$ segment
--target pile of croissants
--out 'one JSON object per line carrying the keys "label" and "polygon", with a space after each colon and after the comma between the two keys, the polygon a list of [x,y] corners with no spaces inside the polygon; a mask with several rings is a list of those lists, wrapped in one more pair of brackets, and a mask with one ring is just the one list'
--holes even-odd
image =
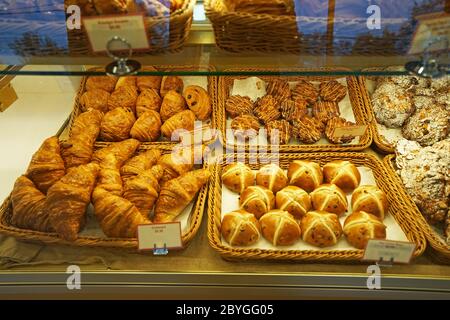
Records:
{"label": "pile of croissants", "polygon": [[[240,209],[226,214],[222,217],[221,230],[222,237],[232,246],[247,246],[256,244],[262,236],[274,246],[289,246],[295,244],[300,238],[307,243],[319,247],[326,247],[336,245],[343,234],[350,245],[359,249],[364,249],[369,239],[386,239],[386,227],[383,223],[384,216],[388,209],[388,201],[384,192],[375,185],[360,185],[361,176],[357,167],[351,162],[338,160],[327,163],[322,168],[318,163],[310,161],[294,160],[289,164],[287,173],[276,164],[268,164],[261,167],[256,173],[248,166],[239,162],[225,166],[222,173],[222,183],[230,190],[240,194],[239,201]],[[348,211],[347,193],[351,193],[352,213],[347,216],[342,227],[339,219]]]}
{"label": "pile of croissants", "polygon": [[[131,138],[144,142],[160,141],[161,135],[166,139],[179,141],[181,137],[177,130],[193,131],[196,120],[204,121],[210,118],[212,110],[210,97],[207,91],[200,86],[192,85],[185,87],[182,78],[175,76],[129,76],[117,78],[108,76],[96,76],[87,78],[85,87],[86,91],[81,96],[79,101],[82,111],[97,110],[103,114],[101,121],[99,138],[103,141],[112,142],[122,141]],[[157,71],[151,67],[146,67],[150,71]]]}
{"label": "pile of croissants", "polygon": [[88,204],[93,203],[95,215],[105,235],[109,237],[124,238],[136,238],[138,224],[161,223],[173,221],[179,216],[209,179],[210,173],[208,169],[194,170],[194,154],[205,151],[202,146],[180,148],[175,152],[162,155],[159,149],[152,149],[136,154],[141,142],[134,139],[113,143],[108,147],[94,151],[95,131],[98,135],[100,115],[93,116],[100,111],[92,110],[82,114],[81,123],[78,118],[74,127],[77,131],[67,142],[60,142],[57,137],[51,137],[45,140],[39,149],[33,156],[26,173],[16,180],[12,193],[12,209],[11,224],[19,228],[47,232],[56,232],[60,238],[74,242],[85,225]]}

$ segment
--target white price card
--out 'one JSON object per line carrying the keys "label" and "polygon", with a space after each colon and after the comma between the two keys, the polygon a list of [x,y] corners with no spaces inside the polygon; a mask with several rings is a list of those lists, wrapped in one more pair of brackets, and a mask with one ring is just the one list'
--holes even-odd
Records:
{"label": "white price card", "polygon": [[405,264],[410,263],[413,254],[416,247],[415,243],[398,241],[382,240],[370,239],[366,247],[364,255],[363,260],[368,261],[391,261],[394,263],[401,263]]}
{"label": "white price card", "polygon": [[[416,17],[420,21],[414,33],[410,48],[408,54],[421,54],[427,47],[429,45],[430,41],[438,37],[445,38],[450,42],[450,14],[442,13],[435,13]],[[429,51],[433,51],[446,50],[444,40],[437,45],[429,48]]]}
{"label": "white price card", "polygon": [[147,49],[149,48],[149,44],[147,32],[145,26],[143,14],[132,14],[130,15],[110,15],[104,16],[83,18],[83,23],[93,52],[105,52],[107,43],[112,37],[117,36],[125,39],[132,47],[133,51]]}
{"label": "white price card", "polygon": [[168,223],[154,224],[138,225],[138,250],[148,250],[159,249],[163,248],[172,250],[177,249],[182,249],[181,224],[180,222],[172,222]]}
{"label": "white price card", "polygon": [[336,127],[334,130],[332,135],[337,138],[343,137],[346,136],[360,136],[364,135],[367,129],[367,125],[353,125],[355,126],[343,127]]}

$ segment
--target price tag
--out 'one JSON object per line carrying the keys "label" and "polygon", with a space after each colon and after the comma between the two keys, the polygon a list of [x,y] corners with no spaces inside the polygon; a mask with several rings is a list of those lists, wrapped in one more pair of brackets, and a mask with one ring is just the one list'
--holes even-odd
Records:
{"label": "price tag", "polygon": [[139,225],[138,228],[138,250],[156,250],[161,249],[168,250],[181,249],[183,248],[181,234],[181,222],[172,222],[170,223]]}
{"label": "price tag", "polygon": [[[450,43],[450,15],[443,13],[434,14],[431,14],[417,17],[419,23],[414,33],[410,48],[408,53],[413,55],[416,54],[421,54],[428,46],[430,42],[433,38],[440,37],[446,37]],[[440,45],[437,45],[428,49],[429,52],[443,50],[448,49],[444,47],[445,43],[441,41]]]}
{"label": "price tag", "polygon": [[367,125],[353,125],[355,126],[343,127],[337,127],[334,129],[333,136],[337,138],[348,136],[360,136],[364,135],[367,129]]}
{"label": "price tag", "polygon": [[149,44],[148,37],[144,22],[144,14],[133,14],[131,15],[112,15],[96,17],[89,17],[83,18],[83,23],[93,52],[105,52],[107,42],[114,36],[118,36],[127,40],[127,41],[132,47],[133,51],[147,49],[149,48]]}
{"label": "price tag", "polygon": [[415,243],[395,241],[370,239],[366,247],[364,255],[363,260],[368,261],[379,261],[383,262],[390,261],[393,263],[401,263],[406,264],[410,263],[413,254],[416,247]]}

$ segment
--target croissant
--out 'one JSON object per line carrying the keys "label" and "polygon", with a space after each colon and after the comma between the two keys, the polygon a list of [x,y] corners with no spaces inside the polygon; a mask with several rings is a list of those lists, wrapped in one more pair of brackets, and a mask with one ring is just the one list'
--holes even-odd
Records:
{"label": "croissant", "polygon": [[[154,89],[158,91],[159,92],[161,85],[162,77],[160,76],[138,76],[136,82],[138,87],[141,92],[145,90],[146,89]],[[159,71],[153,67],[149,66],[144,68],[144,71],[155,71],[153,72]]]}
{"label": "croissant", "polygon": [[109,76],[92,76],[87,79],[86,84],[86,89],[89,91],[97,89],[101,89],[106,91],[111,93],[114,89],[117,81],[117,78]]}
{"label": "croissant", "polygon": [[117,159],[113,153],[108,153],[100,164],[100,168],[99,175],[97,183],[95,187],[97,188],[101,188],[112,193],[120,196],[122,193],[122,180],[121,178]]}
{"label": "croissant", "polygon": [[[173,135],[180,131],[180,130],[191,131],[194,129],[195,121],[195,114],[190,110],[185,110],[173,116],[164,123],[161,128],[161,131],[164,136],[171,139]],[[182,135],[178,134],[179,138]]]}
{"label": "croissant", "polygon": [[162,101],[162,100],[158,93],[155,89],[143,89],[137,99],[136,106],[136,115],[139,117],[144,113],[149,110],[153,110],[157,112],[159,112],[161,107]]}
{"label": "croissant", "polygon": [[46,196],[42,192],[38,190],[30,179],[25,176],[21,176],[16,181],[11,196],[13,211],[11,220],[11,224],[19,228],[28,229],[44,232],[52,232],[54,231],[50,223],[49,217],[45,209]]}
{"label": "croissant", "polygon": [[36,153],[33,155],[26,173],[27,177],[31,179],[38,189],[45,194],[50,186],[52,185],[62,178],[65,174],[65,167],[64,162],[60,154],[60,145],[57,137],[50,137],[45,140]]}
{"label": "croissant", "polygon": [[99,171],[99,166],[93,162],[88,164],[79,166],[75,168],[71,168],[63,178],[52,186],[48,191],[45,207],[49,215],[51,225],[60,236],[66,240],[73,241],[77,239],[77,235],[84,226],[85,222],[85,213],[87,205],[90,203],[92,191]]}
{"label": "croissant", "polygon": [[128,238],[136,238],[138,225],[151,223],[151,221],[142,215],[136,207],[129,201],[121,197],[111,193],[101,188],[95,188],[93,195],[93,199],[95,214],[105,235],[109,237]]}
{"label": "croissant", "polygon": [[103,114],[100,111],[92,109],[83,113],[76,118],[73,125],[70,137],[62,146],[61,154],[65,164],[66,169],[77,166],[89,163],[91,160],[94,149],[94,145],[100,130],[100,126]]}
{"label": "croissant", "polygon": [[106,113],[101,123],[101,127],[100,136],[104,141],[121,141],[129,138],[131,129],[133,126],[136,120],[132,110],[128,108],[116,108]]}
{"label": "croissant", "polygon": [[148,216],[156,201],[160,190],[159,181],[163,174],[163,169],[161,165],[154,165],[151,169],[144,171],[137,176],[133,179],[129,180],[125,183],[123,197],[133,203],[143,216],[148,217]]}
{"label": "croissant", "polygon": [[201,169],[189,172],[175,179],[169,181],[163,185],[158,199],[156,203],[154,222],[157,223],[171,222],[187,207],[201,187],[206,184],[210,177],[210,171],[207,169]]}
{"label": "croissant", "polygon": [[184,99],[179,93],[173,90],[171,90],[165,95],[161,105],[160,112],[161,118],[163,122],[167,121],[170,118],[178,113],[187,109],[185,100]]}
{"label": "croissant", "polygon": [[134,112],[138,96],[137,87],[133,86],[121,86],[111,93],[107,103],[108,105],[108,110],[112,110],[116,108],[131,108]]}
{"label": "croissant", "polygon": [[158,112],[150,110],[140,116],[134,124],[130,132],[131,137],[144,142],[149,142],[156,141],[160,138],[161,132],[160,130],[162,125],[160,116]]}
{"label": "croissant", "polygon": [[129,139],[119,142],[113,143],[109,146],[105,148],[100,149],[95,152],[92,159],[97,163],[101,163],[109,153],[113,153],[116,157],[118,162],[117,163],[118,166],[121,167],[125,161],[126,161],[133,155],[140,145],[140,141],[133,139]]}
{"label": "croissant", "polygon": [[177,76],[163,76],[161,83],[160,94],[163,98],[170,90],[174,90],[180,94],[183,92],[183,88],[184,84],[183,85],[183,80]]}
{"label": "croissant", "polygon": [[136,76],[122,76],[124,77],[119,77],[115,86],[115,90],[116,90],[121,87],[129,86],[134,87],[136,86]]}
{"label": "croissant", "polygon": [[199,120],[205,120],[209,118],[212,111],[211,103],[209,95],[206,90],[199,86],[191,85],[186,88],[183,95],[189,108],[191,109]]}
{"label": "croissant", "polygon": [[130,159],[121,167],[120,171],[122,178],[124,182],[135,177],[144,171],[151,168],[152,166],[156,164],[158,160],[161,156],[161,152],[157,149],[152,149],[138,155]]}
{"label": "croissant", "polygon": [[107,102],[109,98],[110,94],[106,91],[101,89],[94,89],[90,91],[87,91],[82,95],[80,99],[81,109],[83,112],[90,110],[88,109],[93,109],[98,110],[104,113],[108,110],[107,106]]}

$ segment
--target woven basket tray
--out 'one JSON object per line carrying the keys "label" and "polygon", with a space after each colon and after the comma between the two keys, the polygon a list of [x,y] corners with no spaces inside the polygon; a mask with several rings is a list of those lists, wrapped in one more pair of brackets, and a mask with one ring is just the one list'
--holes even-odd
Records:
{"label": "woven basket tray", "polygon": [[395,165],[394,163],[395,155],[387,155],[384,159],[384,163],[388,170],[390,175],[394,176],[396,183],[392,186],[398,188],[396,191],[401,197],[413,211],[417,223],[428,241],[429,245],[427,251],[432,258],[436,261],[443,264],[450,264],[450,246],[446,244],[444,240],[428,223],[421,213],[417,206],[412,199],[407,193],[400,178],[396,173]]}
{"label": "woven basket tray", "polygon": [[[280,145],[278,150],[281,152],[313,152],[352,151],[360,151],[369,147],[372,142],[372,133],[369,127],[363,136],[360,137],[359,143],[337,144],[308,144],[286,145]],[[229,98],[234,79],[245,79],[249,76],[221,76],[219,80],[218,109],[215,122],[222,133],[222,143],[231,149],[237,147],[235,143],[226,140],[226,125],[227,115],[225,109],[225,101]],[[366,101],[363,97],[362,91],[356,77],[352,76],[346,77],[349,98],[352,105],[353,113],[357,124],[368,124],[368,116],[366,112],[367,109],[365,105]],[[342,77],[336,76],[259,76],[259,78],[266,82],[272,80],[281,79],[289,82],[293,82],[301,80],[314,81],[329,81]],[[315,70],[299,69],[294,70],[290,69],[288,71],[344,71],[349,71],[346,69],[324,69]],[[260,71],[269,71],[271,70],[251,69],[232,69],[231,71],[237,72]],[[260,145],[256,146],[252,145],[254,147],[260,148]],[[279,68],[277,71],[282,72]],[[247,149],[249,148],[247,143]]]}
{"label": "woven basket tray", "polygon": [[[216,120],[218,111],[217,102],[217,77],[213,76],[207,76],[208,88],[207,89],[212,104],[211,123],[211,128],[217,128]],[[80,99],[82,95],[86,90],[85,86],[88,77],[84,76],[82,79],[75,100],[68,127],[68,132],[70,137],[72,127],[76,117],[82,113]],[[155,66],[158,70],[175,71],[189,71],[198,70],[204,67],[182,66],[162,65],[164,66]],[[180,142],[164,141],[157,141],[155,142],[142,142],[141,146],[154,146],[171,148]],[[111,142],[96,141],[95,146],[98,147],[105,147],[111,144]],[[103,71],[103,68],[98,67],[87,70],[92,72],[97,71]],[[208,71],[215,71],[211,65],[203,68]],[[206,145],[214,142],[215,138],[210,141],[203,141]]]}
{"label": "woven basket tray", "polygon": [[[144,20],[150,46],[148,49],[142,50],[133,53],[134,55],[145,54],[150,54],[171,53],[180,51],[189,35],[190,30],[193,18],[193,11],[196,0],[185,0],[183,7],[168,16],[161,16],[145,17]],[[74,56],[91,55],[106,55],[106,53],[93,53],[89,45],[89,40],[82,25],[81,29],[67,30],[67,34],[70,54]]]}
{"label": "woven basket tray", "polygon": [[[18,228],[11,225],[12,208],[11,197],[10,195],[3,203],[0,208],[0,233],[5,235],[12,236],[18,239],[49,244],[60,244],[84,247],[105,247],[118,248],[130,250],[138,248],[138,242],[136,238],[129,239],[125,238],[103,238],[91,236],[79,236],[76,240],[72,242],[62,239],[55,233],[48,233]],[[186,247],[196,234],[201,224],[207,195],[208,185],[205,185],[194,199],[194,204],[188,221],[189,227],[182,235],[182,239],[183,247]],[[151,149],[156,149],[156,147],[144,147],[139,148],[138,152],[145,151]],[[165,148],[159,148],[163,154],[170,152],[171,149]],[[203,168],[208,168],[205,163]]]}
{"label": "woven basket tray", "polygon": [[[221,241],[221,210],[222,188],[221,176],[223,167],[227,164],[216,165],[214,176],[210,183],[210,188],[208,214],[208,236],[210,245],[225,259],[240,260],[256,259],[261,260],[286,260],[316,262],[344,262],[359,263],[363,256],[364,250],[355,249],[347,250],[320,249],[314,250],[284,250],[280,249],[274,250],[269,249],[239,248],[234,248]],[[301,154],[279,154],[279,164],[281,168],[286,169],[292,160],[310,160],[318,162],[322,165],[332,160],[348,160],[359,166],[364,166],[371,169],[379,187],[386,193],[390,204],[389,212],[400,226],[409,241],[416,244],[416,248],[412,257],[418,257],[423,253],[426,247],[426,239],[420,231],[420,227],[416,222],[415,212],[406,200],[398,195],[394,186],[398,183],[394,176],[387,171],[380,161],[371,155],[363,153],[305,153]],[[271,159],[271,155],[253,155],[245,154],[245,161],[253,169],[259,168],[261,162],[266,162]],[[227,155],[226,158],[236,159],[236,155]]]}

